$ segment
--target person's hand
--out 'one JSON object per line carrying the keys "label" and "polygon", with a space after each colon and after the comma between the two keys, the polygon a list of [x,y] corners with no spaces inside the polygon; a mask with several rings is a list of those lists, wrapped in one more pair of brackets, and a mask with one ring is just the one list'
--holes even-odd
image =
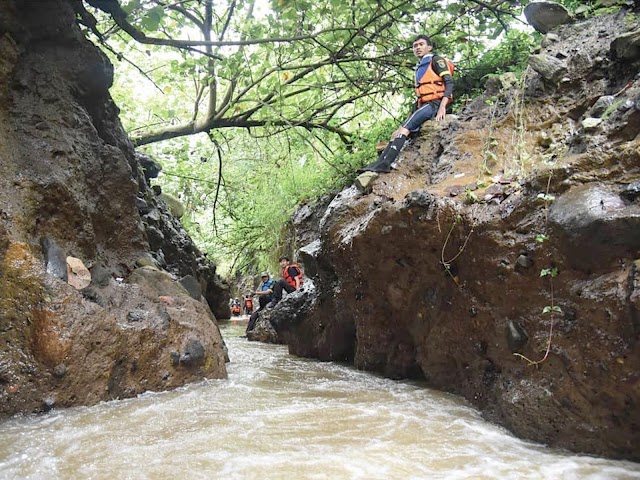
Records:
{"label": "person's hand", "polygon": [[441,102],[439,108],[435,117],[433,118],[437,121],[440,121],[444,119],[446,114],[446,108],[449,102],[449,98],[445,97],[444,97]]}

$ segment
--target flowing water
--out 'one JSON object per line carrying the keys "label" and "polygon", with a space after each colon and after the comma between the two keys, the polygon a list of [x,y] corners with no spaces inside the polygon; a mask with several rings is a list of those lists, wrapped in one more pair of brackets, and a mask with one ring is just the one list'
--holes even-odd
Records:
{"label": "flowing water", "polygon": [[229,380],[207,381],[168,393],[147,393],[137,398],[48,413],[42,416],[17,417],[0,424],[0,479],[13,479],[395,479],[640,479],[640,464],[580,456],[515,439],[506,431],[483,421],[478,413],[457,397],[425,389],[417,383],[393,381],[336,364],[318,362],[289,356],[286,347],[253,343],[240,338],[244,326],[229,324],[222,326],[232,362],[228,364]]}

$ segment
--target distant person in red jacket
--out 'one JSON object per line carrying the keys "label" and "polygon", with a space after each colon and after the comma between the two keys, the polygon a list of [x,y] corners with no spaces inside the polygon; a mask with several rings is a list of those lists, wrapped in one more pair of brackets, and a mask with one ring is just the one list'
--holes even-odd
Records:
{"label": "distant person in red jacket", "polygon": [[251,315],[253,311],[253,300],[251,295],[247,294],[244,298],[244,304],[245,314],[247,315]]}
{"label": "distant person in red jacket", "polygon": [[303,275],[299,266],[295,264],[291,264],[288,256],[280,256],[279,263],[282,269],[282,278],[275,282],[273,291],[274,299],[270,302],[269,307],[271,308],[277,304],[282,298],[282,292],[284,289],[287,293],[291,293],[300,288],[303,284]]}
{"label": "distant person in red jacket", "polygon": [[241,307],[240,300],[237,298],[233,300],[231,307],[231,312],[233,316],[239,316],[241,313]]}

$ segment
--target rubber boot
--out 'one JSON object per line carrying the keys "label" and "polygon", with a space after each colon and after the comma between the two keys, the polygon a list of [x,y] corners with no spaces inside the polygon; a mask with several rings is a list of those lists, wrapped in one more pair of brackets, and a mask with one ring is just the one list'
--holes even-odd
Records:
{"label": "rubber boot", "polygon": [[391,166],[396,159],[407,139],[405,135],[400,135],[390,142],[385,149],[380,155],[377,161],[358,170],[358,173],[362,173],[366,171],[370,171],[380,173],[387,173],[391,171]]}

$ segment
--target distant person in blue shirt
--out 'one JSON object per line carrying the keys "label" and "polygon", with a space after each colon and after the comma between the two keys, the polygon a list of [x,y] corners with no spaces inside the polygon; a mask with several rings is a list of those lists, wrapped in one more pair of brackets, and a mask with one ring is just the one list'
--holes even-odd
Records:
{"label": "distant person in blue shirt", "polygon": [[253,329],[259,313],[274,299],[274,286],[275,282],[270,276],[268,272],[262,272],[261,277],[261,282],[255,294],[258,298],[259,308],[251,314],[246,330],[247,332]]}

